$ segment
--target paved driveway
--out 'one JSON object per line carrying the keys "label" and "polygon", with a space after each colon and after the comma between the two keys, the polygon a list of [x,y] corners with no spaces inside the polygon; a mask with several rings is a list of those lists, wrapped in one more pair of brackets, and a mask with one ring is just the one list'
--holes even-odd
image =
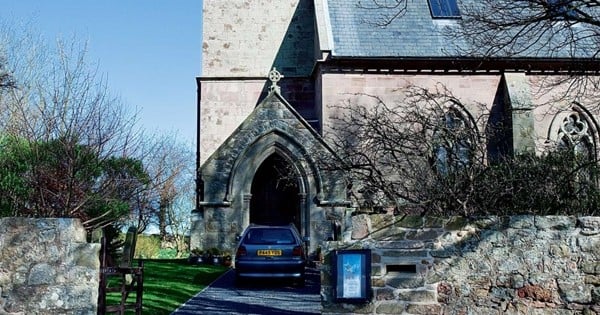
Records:
{"label": "paved driveway", "polygon": [[213,314],[287,314],[291,315],[320,314],[321,305],[319,292],[320,288],[319,273],[314,269],[306,269],[306,286],[301,288],[294,287],[286,282],[266,280],[257,280],[247,283],[240,287],[234,286],[234,271],[230,270],[203,291],[198,294],[172,313],[172,315]]}

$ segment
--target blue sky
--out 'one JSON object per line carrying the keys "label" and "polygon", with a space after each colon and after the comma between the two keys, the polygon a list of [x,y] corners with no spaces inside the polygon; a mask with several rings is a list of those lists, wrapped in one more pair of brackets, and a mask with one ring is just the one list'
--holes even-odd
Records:
{"label": "blue sky", "polygon": [[195,78],[201,73],[202,21],[202,0],[40,0],[9,0],[1,1],[0,19],[29,24],[32,29],[40,31],[44,39],[51,43],[58,37],[67,38],[75,37],[79,40],[88,42],[88,60],[98,63],[100,72],[107,77],[111,93],[120,95],[127,105],[139,109],[140,121],[146,130],[151,131],[177,133],[181,140],[190,144],[195,141],[196,127],[196,107],[197,99]]}

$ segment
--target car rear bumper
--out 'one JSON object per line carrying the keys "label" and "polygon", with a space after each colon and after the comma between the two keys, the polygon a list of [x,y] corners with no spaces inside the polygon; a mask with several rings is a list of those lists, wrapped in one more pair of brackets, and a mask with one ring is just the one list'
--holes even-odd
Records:
{"label": "car rear bumper", "polygon": [[304,277],[306,261],[275,261],[271,262],[259,261],[245,261],[235,261],[235,267],[236,275],[240,277],[257,278],[300,278]]}
{"label": "car rear bumper", "polygon": [[299,272],[295,273],[262,273],[244,272],[236,271],[236,275],[237,277],[248,278],[302,278],[304,277],[304,273]]}

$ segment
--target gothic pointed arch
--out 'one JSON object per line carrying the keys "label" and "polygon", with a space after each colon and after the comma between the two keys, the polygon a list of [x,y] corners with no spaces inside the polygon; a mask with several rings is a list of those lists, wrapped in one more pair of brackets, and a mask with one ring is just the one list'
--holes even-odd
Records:
{"label": "gothic pointed arch", "polygon": [[461,104],[453,102],[449,102],[441,113],[437,119],[437,123],[433,131],[433,150],[431,158],[432,165],[439,174],[446,175],[451,172],[471,164],[474,157],[474,150],[479,138],[479,133],[475,121],[472,116]]}
{"label": "gothic pointed arch", "polygon": [[597,121],[585,107],[577,103],[573,103],[570,107],[557,113],[553,118],[547,138],[557,145],[558,148],[572,151],[573,153],[591,160],[596,160],[598,157],[598,145],[599,137],[598,130],[599,130]]}
{"label": "gothic pointed arch", "polygon": [[[282,224],[293,223],[297,225],[298,229],[308,234],[308,228],[310,201],[308,197],[318,195],[321,190],[322,185],[319,171],[314,162],[308,156],[302,145],[280,130],[273,130],[257,139],[240,155],[234,164],[228,186],[228,199],[235,200],[245,200],[241,210],[244,217],[243,220],[248,223],[270,224]],[[283,186],[276,187],[279,183]]]}
{"label": "gothic pointed arch", "polygon": [[[349,204],[346,200],[346,186],[341,170],[323,169],[318,162],[322,159],[329,161],[337,159],[336,155],[305,119],[281,96],[278,86],[274,80],[269,94],[260,102],[243,122],[203,164],[198,171],[203,184],[196,226],[192,239],[193,245],[209,248],[216,245],[229,248],[235,246],[235,235],[240,233],[251,223],[281,223],[290,221],[298,226],[301,234],[316,240],[326,239],[331,234],[331,222],[323,208],[329,211],[341,211]],[[289,180],[290,187],[278,191],[277,180]],[[278,168],[285,169],[288,174],[286,178],[278,175]],[[274,202],[276,206],[270,207],[268,202]],[[315,250],[316,243],[311,245],[311,249]],[[288,208],[281,212],[276,212],[284,207]]]}
{"label": "gothic pointed arch", "polygon": [[320,194],[323,186],[320,171],[317,166],[316,161],[312,159],[302,144],[288,134],[279,129],[275,129],[260,136],[241,153],[233,164],[231,175],[228,181],[227,195],[226,199],[231,199],[231,196],[243,192],[249,192],[253,178],[249,174],[253,175],[269,156],[276,154],[285,160],[294,172],[303,179],[299,183],[300,193],[308,193],[308,187],[312,186],[316,194]]}

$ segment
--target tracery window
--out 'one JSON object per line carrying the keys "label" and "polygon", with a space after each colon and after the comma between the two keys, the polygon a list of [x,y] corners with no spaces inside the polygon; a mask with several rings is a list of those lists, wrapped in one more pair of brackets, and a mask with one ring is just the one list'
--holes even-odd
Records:
{"label": "tracery window", "polygon": [[434,168],[439,174],[444,175],[460,170],[471,164],[473,156],[474,142],[473,131],[468,119],[456,109],[450,109],[441,118],[439,124],[433,134],[433,150],[432,163]]}
{"label": "tracery window", "polygon": [[574,193],[585,193],[587,188],[598,185],[597,178],[597,171],[595,167],[596,154],[596,145],[597,127],[591,116],[588,116],[584,110],[574,106],[571,112],[559,121],[560,123],[556,132],[558,149],[568,154],[573,160],[575,168],[571,178],[572,182],[570,184]]}
{"label": "tracery window", "polygon": [[590,160],[594,158],[595,154],[594,142],[593,138],[592,129],[589,122],[577,111],[573,111],[568,116],[563,119],[558,132],[558,144],[559,148],[571,150],[575,154],[580,157],[584,157]]}

